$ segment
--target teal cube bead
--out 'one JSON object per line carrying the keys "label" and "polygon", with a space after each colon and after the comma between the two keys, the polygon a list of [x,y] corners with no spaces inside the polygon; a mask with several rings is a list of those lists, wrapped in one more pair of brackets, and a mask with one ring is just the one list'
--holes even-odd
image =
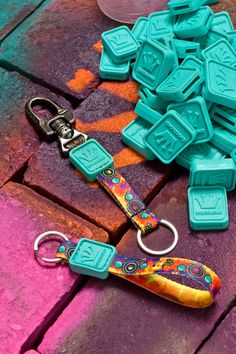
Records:
{"label": "teal cube bead", "polygon": [[196,42],[185,41],[185,40],[174,39],[174,45],[177,55],[178,58],[180,59],[184,59],[187,55],[192,54],[190,55],[198,56],[200,53],[200,44]]}
{"label": "teal cube bead", "polygon": [[189,182],[190,182],[190,186],[223,186],[227,191],[231,191],[235,189],[236,175],[236,167],[234,161],[230,157],[226,159],[218,160],[210,160],[206,159],[202,160],[197,160],[193,161],[191,166]]}
{"label": "teal cube bead", "polygon": [[138,92],[138,94],[140,97],[142,102],[147,106],[151,108],[160,112],[162,112],[166,111],[166,110],[168,103],[159,97],[156,93],[156,92],[150,90],[144,86],[140,85]]}
{"label": "teal cube bead", "polygon": [[223,126],[229,130],[235,133],[236,133],[236,111],[230,108],[214,104],[211,108],[210,115],[211,113],[211,118],[216,122]]}
{"label": "teal cube bead", "polygon": [[162,37],[158,39],[159,44],[160,43],[169,49],[173,51],[174,55],[173,68],[177,67],[178,65],[179,67],[179,64],[176,50],[174,44],[174,38],[169,36],[164,36],[166,37]]}
{"label": "teal cube bead", "polygon": [[223,12],[219,12],[215,14],[214,15],[212,23],[212,29],[221,32],[226,32],[233,31],[234,29],[231,19],[228,13],[229,12],[224,11]]}
{"label": "teal cube bead", "polygon": [[149,150],[144,141],[144,136],[150,129],[153,125],[146,120],[140,117],[137,117],[137,118],[124,128],[122,132],[122,139],[124,143],[125,143],[133,149],[140,153],[143,156],[149,160],[153,160],[157,157]]}
{"label": "teal cube bead", "polygon": [[202,50],[210,46],[216,42],[222,39],[224,39],[228,41],[230,44],[231,39],[229,34],[227,34],[224,32],[220,32],[216,30],[210,29],[206,35],[194,37],[193,41],[199,43]]}
{"label": "teal cube bead", "polygon": [[115,257],[117,254],[116,248],[110,245],[104,244],[90,239],[82,238],[77,245],[72,255],[69,260],[69,266],[72,271],[80,274],[94,277],[102,279],[106,279],[109,274],[108,270]]}
{"label": "teal cube bead", "polygon": [[137,57],[132,73],[133,78],[138,82],[151,90],[155,90],[158,85],[170,72],[173,69],[175,53],[160,43],[147,40],[143,42],[143,43],[138,53]]}
{"label": "teal cube bead", "polygon": [[139,116],[148,121],[149,123],[154,124],[160,120],[163,117],[162,114],[151,108],[147,105],[142,102],[140,99],[135,107],[134,112]]}
{"label": "teal cube bead", "polygon": [[204,50],[202,51],[202,55],[205,60],[211,59],[224,64],[229,65],[235,66],[236,64],[236,53],[232,46],[231,46],[227,40],[223,39],[221,39]]}
{"label": "teal cube bead", "polygon": [[182,39],[192,38],[198,36],[202,36],[206,34],[209,30],[210,29],[213,18],[213,12],[210,7],[206,6],[202,6],[201,8],[194,12],[189,13],[178,16],[177,20],[174,26],[174,31],[177,36]]}
{"label": "teal cube bead", "polygon": [[157,88],[157,94],[163,99],[168,101],[172,101],[181,102],[186,100],[199,86],[203,82],[203,77],[201,73],[198,69],[180,66],[175,69],[172,72]]}
{"label": "teal cube bead", "polygon": [[185,58],[181,64],[182,67],[194,68],[198,69],[201,73],[202,76],[204,76],[204,63],[200,59],[190,55],[189,55],[185,57]]}
{"label": "teal cube bead", "polygon": [[187,169],[190,169],[192,164],[196,159],[200,160],[209,159],[216,159],[218,160],[223,159],[226,157],[226,153],[214,146],[208,143],[204,143],[200,144],[190,145],[177,156],[176,161],[178,164]]}
{"label": "teal cube bead", "polygon": [[134,36],[127,26],[121,26],[102,33],[102,41],[104,48],[110,56],[113,62],[117,64],[125,63],[130,60],[136,57],[136,53],[139,47],[139,43]]}
{"label": "teal cube bead", "polygon": [[115,64],[110,57],[107,52],[103,49],[100,62],[100,76],[102,79],[109,80],[125,81],[129,78],[130,70],[130,61],[120,64]]}
{"label": "teal cube bead", "polygon": [[236,78],[236,68],[213,60],[208,60],[205,64],[205,83],[204,88],[202,92],[203,97],[208,100],[236,110],[236,84],[235,86]]}
{"label": "teal cube bead", "polygon": [[149,15],[148,22],[148,39],[155,40],[156,40],[165,36],[173,36],[173,26],[174,18],[170,12],[171,11],[161,11],[159,12],[153,13]]}
{"label": "teal cube bead", "polygon": [[228,208],[227,197],[225,188],[221,186],[206,186],[204,187],[190,187],[188,191],[189,222],[191,229],[196,230],[222,230],[227,228],[229,223]]}
{"label": "teal cube bead", "polygon": [[205,142],[210,141],[213,135],[213,128],[211,120],[208,111],[205,100],[199,96],[187,101],[182,103],[174,104],[168,106],[168,110],[174,110],[178,112],[186,122],[190,124],[196,132],[196,136],[193,144],[201,143]]}
{"label": "teal cube bead", "polygon": [[213,137],[211,141],[212,145],[213,144],[225,152],[229,154],[233,150],[236,148],[236,135],[220,125],[219,125],[216,123],[213,124],[214,132]]}
{"label": "teal cube bead", "polygon": [[194,139],[196,134],[194,129],[187,123],[186,123],[178,113],[172,110],[170,110],[164,115],[162,119],[157,122],[149,131],[144,137],[144,141],[149,149],[164,163],[167,164],[173,161],[179,153],[187,147]]}
{"label": "teal cube bead", "polygon": [[71,150],[69,154],[70,160],[73,165],[90,181],[95,181],[98,174],[110,167],[113,167],[114,164],[112,156],[95,140],[91,139],[79,146]]}
{"label": "teal cube bead", "polygon": [[146,39],[147,39],[148,20],[148,19],[144,17],[139,17],[135,23],[132,29],[132,32],[134,36],[139,43],[141,43]]}
{"label": "teal cube bead", "polygon": [[198,10],[201,6],[205,4],[206,0],[171,0],[167,5],[169,9],[173,15],[179,15],[191,12]]}

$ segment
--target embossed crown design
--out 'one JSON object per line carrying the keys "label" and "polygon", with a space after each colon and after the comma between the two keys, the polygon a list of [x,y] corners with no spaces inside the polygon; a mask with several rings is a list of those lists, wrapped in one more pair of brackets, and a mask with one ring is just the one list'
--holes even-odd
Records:
{"label": "embossed crown design", "polygon": [[227,79],[229,76],[227,71],[220,67],[218,67],[215,74],[216,78],[216,83],[220,92],[225,93],[223,92],[233,91],[233,90],[228,84]]}
{"label": "embossed crown design", "polygon": [[83,260],[83,262],[90,262],[94,261],[97,255],[97,251],[92,247],[91,246],[87,246],[86,248],[82,250],[81,257]]}
{"label": "embossed crown design", "polygon": [[200,196],[199,196],[195,198],[195,199],[199,205],[201,209],[216,209],[218,203],[221,198],[221,197],[211,194],[205,194]]}
{"label": "embossed crown design", "polygon": [[159,60],[158,60],[156,55],[152,52],[144,52],[143,55],[143,66],[146,70],[151,71],[153,71],[154,70],[156,66],[160,64]]}
{"label": "embossed crown design", "polygon": [[189,109],[189,110],[185,111],[187,112],[182,112],[181,115],[189,121],[196,130],[198,123],[198,121],[200,114],[197,112]]}
{"label": "embossed crown design", "polygon": [[122,33],[118,33],[111,38],[110,41],[112,43],[116,45],[117,46],[119,46],[126,45],[128,41],[128,34],[124,32],[120,32]]}
{"label": "embossed crown design", "polygon": [[167,131],[165,131],[159,134],[155,134],[156,143],[158,144],[163,151],[168,151],[166,152],[172,153],[175,145],[176,143],[176,139],[173,137],[174,136]]}
{"label": "embossed crown design", "polygon": [[81,158],[81,159],[86,160],[84,161],[90,162],[98,158],[98,150],[95,148],[88,148],[88,149],[83,152],[82,151]]}

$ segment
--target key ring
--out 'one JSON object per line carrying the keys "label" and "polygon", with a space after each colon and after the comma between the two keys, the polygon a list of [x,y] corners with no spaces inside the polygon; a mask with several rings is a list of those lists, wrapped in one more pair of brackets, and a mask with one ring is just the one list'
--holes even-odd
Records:
{"label": "key ring", "polygon": [[39,248],[40,244],[44,239],[48,238],[48,236],[52,235],[57,236],[63,240],[65,241],[69,241],[69,239],[62,233],[57,231],[51,230],[50,230],[40,234],[35,240],[34,245],[34,251],[37,258],[45,262],[52,263],[57,263],[61,262],[61,258],[49,258],[41,256],[39,252]]}
{"label": "key ring", "polygon": [[178,240],[178,234],[177,230],[172,223],[171,223],[166,220],[163,219],[159,221],[159,225],[163,225],[165,226],[172,231],[174,238],[174,240],[171,246],[168,248],[164,250],[160,251],[156,251],[151,249],[144,245],[143,241],[142,240],[142,235],[141,230],[138,230],[137,235],[137,241],[139,246],[142,250],[148,254],[156,256],[159,256],[164,255],[170,252],[176,247]]}

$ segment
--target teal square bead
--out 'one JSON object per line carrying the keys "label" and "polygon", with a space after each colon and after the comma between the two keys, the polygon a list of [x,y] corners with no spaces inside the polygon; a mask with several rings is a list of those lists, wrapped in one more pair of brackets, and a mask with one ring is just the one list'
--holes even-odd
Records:
{"label": "teal square bead", "polygon": [[162,119],[157,122],[149,131],[145,136],[144,140],[149,149],[164,163],[167,164],[173,161],[179,153],[189,145],[194,139],[196,134],[194,129],[187,123],[186,123],[178,113],[170,110],[164,115]]}
{"label": "teal square bead", "polygon": [[181,102],[186,100],[199,86],[203,82],[203,77],[201,73],[198,69],[180,66],[175,69],[172,72],[158,87],[156,91],[160,96],[163,100]]}
{"label": "teal square bead", "polygon": [[207,0],[206,3],[206,5],[211,5],[219,2],[219,0]]}
{"label": "teal square bead", "polygon": [[72,255],[69,260],[69,266],[72,271],[80,274],[94,277],[102,279],[106,279],[109,274],[108,270],[115,257],[117,254],[116,248],[110,245],[104,244],[90,239],[82,238],[77,245]]}
{"label": "teal square bead", "polygon": [[199,159],[197,160],[210,159],[216,159],[218,160],[223,159],[226,157],[226,153],[225,153],[216,147],[208,143],[202,143],[200,144],[190,145],[177,156],[176,161],[177,163],[187,169],[190,169],[192,164],[194,160]]}
{"label": "teal square bead", "polygon": [[144,86],[140,85],[138,92],[138,94],[140,97],[142,102],[148,107],[158,111],[159,112],[165,112],[167,107],[168,103],[159,97],[155,91],[152,91],[147,88]]}
{"label": "teal square bead", "polygon": [[192,54],[190,55],[198,56],[200,53],[200,44],[196,42],[192,42],[178,39],[175,39],[173,40],[175,49],[177,54],[177,57],[180,59],[184,59],[187,55]]}
{"label": "teal square bead", "polygon": [[167,11],[162,11],[150,14],[148,20],[148,39],[155,40],[156,40],[165,36],[173,36],[173,26],[174,18],[168,9]]}
{"label": "teal square bead", "polygon": [[228,13],[229,12],[224,11],[223,12],[219,12],[215,14],[214,15],[212,23],[212,29],[215,30],[222,32],[226,32],[233,31],[234,29],[231,19]]}
{"label": "teal square bead", "polygon": [[222,106],[214,104],[211,109],[210,113],[213,120],[226,128],[231,131],[235,133],[236,133],[236,110]]}
{"label": "teal square bead", "polygon": [[216,123],[213,124],[214,132],[213,137],[211,141],[211,143],[227,153],[230,154],[232,150],[234,150],[236,147],[236,135],[228,130],[222,126]]}
{"label": "teal square bead", "polygon": [[178,112],[186,122],[190,124],[194,128],[196,132],[196,137],[192,144],[196,144],[205,142],[210,141],[213,135],[213,128],[211,120],[208,111],[205,100],[199,96],[187,101],[182,103],[174,104],[168,106],[168,110],[174,110]]}
{"label": "teal square bead", "polygon": [[235,51],[236,51],[236,31],[235,30],[227,32],[227,34],[230,38],[230,43]]}
{"label": "teal square bead", "polygon": [[221,186],[225,187],[227,191],[231,191],[235,189],[236,173],[236,167],[234,161],[230,158],[219,160],[211,160],[207,159],[201,160],[196,160],[192,162],[189,181],[190,181],[190,186]]}
{"label": "teal square bead", "polygon": [[167,5],[169,9],[173,15],[179,15],[195,11],[199,9],[200,7],[206,3],[206,0],[171,0]]}
{"label": "teal square bead", "polygon": [[236,110],[236,68],[213,60],[208,60],[205,64],[205,84],[204,88],[202,92],[203,97],[208,100]]}
{"label": "teal square bead", "polygon": [[206,34],[209,30],[210,29],[213,18],[213,12],[210,7],[206,6],[202,6],[201,8],[194,12],[184,14],[179,16],[174,26],[174,31],[175,33],[180,39],[191,38],[198,36],[202,36]]}
{"label": "teal square bead", "polygon": [[164,36],[166,37],[162,37],[158,39],[158,42],[165,46],[166,47],[173,51],[174,55],[174,57],[173,68],[178,67],[176,66],[180,66],[179,65],[178,59],[176,51],[174,44],[174,38],[169,36]]}
{"label": "teal square bead", "polygon": [[139,100],[135,107],[134,112],[139,116],[146,120],[152,124],[154,124],[159,121],[162,117],[162,114],[151,108],[146,104],[143,103],[142,100]]}
{"label": "teal square bead", "polygon": [[204,187],[190,187],[188,191],[189,222],[191,229],[196,230],[222,230],[227,228],[229,223],[228,208],[227,197],[225,188],[221,186],[206,186]]}
{"label": "teal square bead", "polygon": [[113,167],[114,164],[112,156],[95,140],[91,139],[79,146],[71,150],[69,154],[70,160],[73,165],[90,181],[95,181],[98,174],[110,167]]}
{"label": "teal square bead", "polygon": [[106,51],[110,56],[113,62],[117,64],[124,63],[136,57],[136,53],[139,46],[138,42],[132,33],[127,26],[121,26],[102,33],[102,42]]}
{"label": "teal square bead", "polygon": [[144,141],[144,136],[150,129],[153,125],[146,120],[140,117],[139,116],[123,129],[122,134],[122,138],[123,142],[138,152],[143,156],[149,160],[157,159],[156,158],[156,156],[149,150]]}
{"label": "teal square bead", "polygon": [[236,53],[232,46],[231,46],[227,40],[223,39],[221,39],[204,50],[202,51],[202,55],[205,60],[211,59],[216,61],[227,65],[231,65],[235,66],[236,64]]}
{"label": "teal square bead", "polygon": [[198,69],[201,73],[202,76],[204,76],[204,63],[200,59],[190,55],[187,55],[181,64],[182,67],[194,68]]}
{"label": "teal square bead", "polygon": [[199,43],[201,49],[204,49],[208,47],[218,41],[222,39],[224,39],[230,42],[230,35],[227,34],[223,32],[220,32],[216,30],[210,29],[206,35],[194,37],[193,41]]}
{"label": "teal square bead", "polygon": [[100,62],[100,76],[102,79],[122,81],[126,81],[129,77],[130,71],[130,61],[120,64],[115,64],[110,57],[107,52],[103,49]]}
{"label": "teal square bead", "polygon": [[144,17],[139,17],[135,23],[132,29],[132,32],[134,36],[139,43],[141,43],[146,39],[147,39],[148,20],[148,19]]}
{"label": "teal square bead", "polygon": [[135,80],[151,90],[155,90],[158,85],[170,72],[173,68],[175,60],[175,53],[160,43],[156,41],[156,42],[145,40],[142,45],[138,53],[137,57],[132,73],[132,75]]}

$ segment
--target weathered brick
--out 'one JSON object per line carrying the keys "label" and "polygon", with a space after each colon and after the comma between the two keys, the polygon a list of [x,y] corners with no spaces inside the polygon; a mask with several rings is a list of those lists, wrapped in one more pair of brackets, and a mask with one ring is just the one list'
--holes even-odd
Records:
{"label": "weathered brick", "polygon": [[[236,279],[234,271],[229,271],[233,267],[236,244],[233,236],[236,224],[235,193],[230,194],[229,202],[231,217],[229,230],[221,232],[191,232],[188,225],[187,204],[187,190],[188,180],[186,176],[182,176],[167,184],[151,203],[150,208],[161,218],[165,218],[174,223],[179,231],[179,243],[170,256],[182,257],[200,261],[209,266],[218,273],[222,281],[222,288],[216,299],[216,303],[209,308],[200,310],[185,308],[158,297],[123,280],[112,277],[105,281],[91,280],[73,300],[46,334],[43,341],[38,350],[45,354],[70,352],[71,353],[105,353],[114,354],[118,353],[177,354],[188,354],[194,352],[211,331],[214,325],[236,294]],[[120,253],[127,256],[144,255],[136,245],[135,233],[132,229],[122,239],[118,246]],[[161,229],[154,235],[149,237],[145,240],[146,244],[159,249],[167,245],[167,237],[168,233]]]}
{"label": "weathered brick", "polygon": [[[103,242],[108,242],[108,236],[104,231],[63,209],[24,186],[10,182],[3,187],[0,192],[0,208],[1,212],[0,225],[3,249],[1,255],[0,276],[1,280],[0,285],[1,292],[0,301],[1,312],[0,323],[0,354],[18,354],[22,350],[30,349],[35,340],[57,315],[58,311],[63,308],[76,290],[81,280],[80,276],[71,273],[67,267],[60,266],[56,267],[48,266],[42,266],[34,259],[33,244],[35,238],[39,233],[49,230],[58,230],[75,240],[84,236]],[[46,245],[45,252],[51,256],[56,256],[53,251],[56,247],[55,241]]]}

